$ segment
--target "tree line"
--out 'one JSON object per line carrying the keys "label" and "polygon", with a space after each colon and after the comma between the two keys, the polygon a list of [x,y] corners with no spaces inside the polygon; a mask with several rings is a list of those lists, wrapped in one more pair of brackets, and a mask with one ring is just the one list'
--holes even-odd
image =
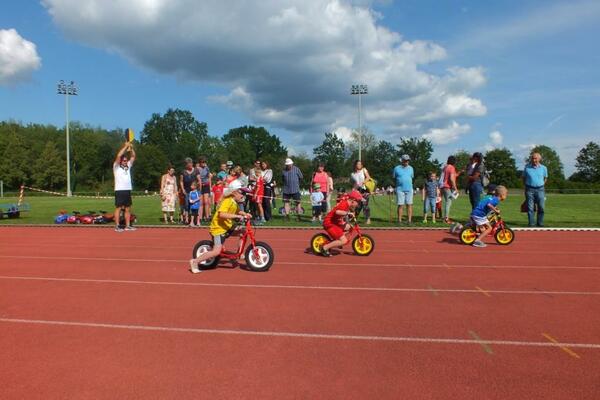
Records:
{"label": "tree line", "polygon": [[[161,176],[170,165],[181,171],[186,156],[195,160],[202,156],[207,158],[211,170],[216,171],[220,163],[230,160],[248,169],[258,159],[267,161],[278,178],[288,151],[279,138],[262,127],[244,126],[231,129],[221,137],[209,135],[207,124],[196,120],[190,110],[170,109],[163,114],[155,113],[146,122],[136,145],[137,159],[133,176],[136,190],[158,190]],[[64,130],[51,125],[33,124],[26,125],[12,121],[0,122],[0,178],[9,190],[17,190],[22,183],[47,190],[66,191],[66,158]],[[111,191],[113,183],[112,165],[116,152],[124,140],[123,129],[109,130],[73,122],[70,127],[72,191]],[[440,171],[444,160],[433,159],[433,145],[429,140],[421,138],[403,138],[397,143],[377,139],[372,133],[365,133],[362,139],[363,162],[380,186],[394,185],[390,171],[397,165],[402,154],[409,154],[416,176],[416,184],[420,185],[430,171]],[[319,163],[324,163],[333,176],[337,186],[349,185],[349,177],[354,160],[358,157],[357,136],[345,141],[333,133],[327,132],[321,144],[314,148],[312,157],[305,153],[293,156],[294,162],[304,173],[304,186],[308,187],[314,170]],[[567,179],[558,153],[549,146],[540,145],[531,150],[540,153],[549,173],[548,188],[585,188],[592,184],[600,184],[600,145],[591,141],[581,149],[576,160],[576,172]],[[521,187],[520,172],[526,160],[517,160],[508,148],[488,150],[484,155],[487,170],[490,172],[492,182],[515,188]],[[457,169],[465,169],[471,154],[462,150],[454,154],[457,160]]]}

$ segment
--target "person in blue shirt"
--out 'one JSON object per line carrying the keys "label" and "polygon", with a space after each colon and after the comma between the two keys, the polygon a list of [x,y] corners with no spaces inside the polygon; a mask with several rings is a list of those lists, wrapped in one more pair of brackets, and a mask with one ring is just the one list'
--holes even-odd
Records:
{"label": "person in blue shirt", "polygon": [[202,200],[201,196],[197,189],[197,183],[193,182],[191,185],[191,190],[189,194],[190,222],[189,227],[201,226],[201,218],[199,212]]}
{"label": "person in blue shirt", "polygon": [[408,224],[412,224],[413,204],[413,188],[414,170],[409,164],[410,159],[409,155],[405,154],[401,157],[402,164],[395,167],[393,171],[393,177],[396,183],[396,189],[398,212],[398,223],[402,223],[403,209],[405,204],[407,207],[407,218]]}
{"label": "person in blue shirt", "polygon": [[481,240],[491,232],[492,228],[487,216],[488,213],[492,211],[500,214],[500,211],[497,207],[501,201],[506,199],[508,192],[505,186],[500,185],[496,187],[494,195],[484,197],[471,212],[471,219],[476,226],[479,233],[477,240],[474,241],[472,245],[476,247],[486,247],[486,244]]}
{"label": "person in blue shirt", "polygon": [[523,181],[525,188],[525,194],[527,203],[528,215],[528,224],[530,227],[534,226],[534,216],[535,210],[537,207],[537,226],[542,227],[544,222],[545,188],[545,184],[548,177],[547,168],[541,164],[542,156],[537,152],[531,154],[530,162],[525,167],[523,173]]}

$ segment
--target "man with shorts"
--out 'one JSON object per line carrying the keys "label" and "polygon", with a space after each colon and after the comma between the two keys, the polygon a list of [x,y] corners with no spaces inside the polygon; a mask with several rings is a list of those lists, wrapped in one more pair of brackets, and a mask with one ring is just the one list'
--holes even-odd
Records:
{"label": "man with shorts", "polygon": [[403,209],[405,204],[407,207],[407,220],[409,225],[412,224],[413,204],[413,188],[414,170],[409,164],[410,159],[409,155],[405,154],[401,156],[401,165],[396,166],[393,171],[393,177],[396,183],[396,189],[398,212],[398,223],[402,223]]}
{"label": "man with shorts", "polygon": [[301,199],[300,188],[300,183],[303,178],[303,175],[299,168],[295,166],[291,158],[287,158],[285,161],[285,167],[282,174],[283,182],[282,196],[283,198],[285,214],[286,219],[289,219],[290,209],[290,203],[293,199],[298,221],[300,220],[301,209],[300,204]]}
{"label": "man with shorts", "polygon": [[322,246],[320,254],[325,257],[330,257],[331,255],[329,251],[332,248],[342,246],[348,243],[348,239],[345,234],[350,228],[349,224],[345,221],[345,217],[352,218],[355,216],[355,211],[359,203],[363,201],[363,197],[361,193],[354,189],[348,196],[344,198],[328,213],[323,222],[323,226],[332,241]]}
{"label": "man with shorts", "polygon": [[[131,168],[135,160],[135,152],[132,143],[125,143],[118,152],[113,164],[115,199],[115,208],[114,219],[116,224],[115,231],[118,232],[137,230],[130,223],[130,210],[132,203],[131,190],[132,192]],[[124,219],[125,227],[121,229],[120,216],[122,209],[124,212]],[[125,154],[129,151],[130,153],[129,160]]]}
{"label": "man with shorts", "polygon": [[232,232],[234,228],[234,219],[251,218],[251,214],[246,213],[240,210],[238,204],[243,201],[244,197],[241,191],[242,184],[237,180],[231,182],[224,192],[224,197],[213,217],[210,225],[209,232],[212,238],[214,244],[212,250],[202,254],[199,258],[190,260],[190,271],[193,273],[198,273],[202,271],[198,268],[198,264],[205,260],[218,256],[221,252],[225,240]]}

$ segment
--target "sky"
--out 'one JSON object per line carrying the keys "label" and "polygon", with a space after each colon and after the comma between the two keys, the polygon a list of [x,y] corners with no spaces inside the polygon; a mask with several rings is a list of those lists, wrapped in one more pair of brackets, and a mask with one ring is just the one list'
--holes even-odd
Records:
{"label": "sky", "polygon": [[0,119],[65,126],[65,99],[55,92],[58,80],[76,81],[80,95],[70,98],[70,119],[109,129],[130,127],[139,134],[150,115],[174,108],[190,110],[198,120],[207,122],[210,135],[222,135],[232,128],[248,124],[262,126],[280,137],[291,153],[310,152],[323,140],[324,132],[335,132],[346,140],[358,125],[358,98],[350,95],[351,84],[367,84],[369,93],[361,98],[364,129],[395,144],[403,137],[424,137],[433,141],[436,157],[442,160],[457,150],[482,151],[505,147],[513,151],[519,167],[532,145],[545,144],[559,151],[568,176],[574,171],[576,153],[589,141],[600,141],[600,1],[591,0],[548,1],[336,0],[264,0],[260,1],[163,0],[3,0],[0,16]]}

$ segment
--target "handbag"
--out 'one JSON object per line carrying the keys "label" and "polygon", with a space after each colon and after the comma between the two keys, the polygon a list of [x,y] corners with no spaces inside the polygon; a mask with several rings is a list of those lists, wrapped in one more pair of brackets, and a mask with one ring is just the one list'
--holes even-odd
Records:
{"label": "handbag", "polygon": [[366,189],[367,189],[369,193],[373,193],[375,189],[376,183],[376,181],[372,178],[368,178],[370,179],[365,180],[364,185]]}
{"label": "handbag", "polygon": [[523,213],[527,213],[528,211],[528,207],[527,200],[524,200],[521,205],[520,207],[520,211]]}

